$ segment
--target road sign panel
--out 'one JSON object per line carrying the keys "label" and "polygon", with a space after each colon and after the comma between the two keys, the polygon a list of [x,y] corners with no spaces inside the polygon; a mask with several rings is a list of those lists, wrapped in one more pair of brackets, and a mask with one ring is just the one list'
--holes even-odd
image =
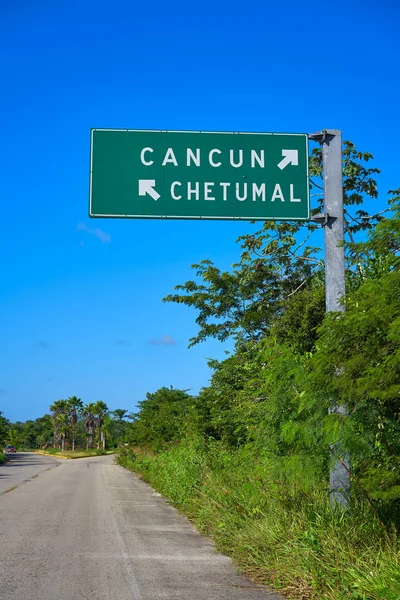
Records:
{"label": "road sign panel", "polygon": [[216,219],[305,220],[309,218],[308,143],[307,134],[236,133],[216,132],[91,129],[90,200],[89,215],[93,217]]}

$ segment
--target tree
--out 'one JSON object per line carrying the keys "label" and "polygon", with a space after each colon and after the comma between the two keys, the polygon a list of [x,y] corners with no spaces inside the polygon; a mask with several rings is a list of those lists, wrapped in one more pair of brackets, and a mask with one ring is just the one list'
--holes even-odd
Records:
{"label": "tree", "polygon": [[81,399],[76,397],[77,396],[73,396],[67,399],[68,404],[68,408],[69,422],[71,430],[72,436],[72,450],[75,451],[75,442],[76,426],[79,417],[83,409],[83,403]]}
{"label": "tree", "polygon": [[359,473],[364,484],[374,498],[381,500],[400,500],[400,271],[393,270],[376,279],[367,281],[346,298],[346,312],[341,315],[327,315],[321,328],[318,350],[310,363],[310,378],[314,385],[311,391],[315,396],[316,390],[324,390],[325,399],[348,405],[348,415],[333,414],[325,420],[327,439],[329,435],[338,438],[338,447],[351,452],[354,474]]}
{"label": "tree", "polygon": [[93,448],[93,439],[95,435],[96,429],[96,422],[94,414],[95,412],[95,407],[94,403],[90,403],[83,407],[83,414],[85,421],[85,430],[88,436],[87,441],[87,448]]}
{"label": "tree", "polygon": [[[292,465],[299,456],[305,465],[308,460],[316,473],[325,475],[331,449],[344,455],[350,451],[354,478],[362,475],[364,491],[373,489],[377,498],[400,498],[399,454],[398,447],[399,429],[398,302],[400,255],[400,190],[391,191],[387,207],[370,216],[362,206],[365,199],[375,200],[378,196],[375,177],[380,171],[370,165],[372,154],[358,151],[351,142],[344,142],[343,154],[345,241],[347,280],[346,314],[325,315],[324,267],[321,249],[311,245],[311,238],[319,227],[314,221],[307,224],[266,222],[259,232],[239,238],[242,250],[241,259],[229,272],[222,272],[209,260],[193,265],[197,278],[177,287],[164,301],[184,304],[197,310],[198,334],[190,340],[190,346],[212,336],[222,341],[231,336],[236,342],[234,355],[224,361],[212,364],[215,369],[210,386],[202,391],[198,401],[194,402],[198,420],[205,434],[232,447],[262,441],[263,446]],[[313,186],[323,188],[313,180],[323,171],[320,148],[313,151],[309,161]],[[328,408],[346,404],[351,412],[347,417],[334,412],[327,417]],[[316,195],[312,216],[323,211],[322,193]]]}
{"label": "tree", "polygon": [[47,446],[49,442],[52,437],[52,424],[51,415],[46,414],[41,417],[37,418],[33,423],[30,435],[27,439],[30,439],[30,447],[40,447]]}
{"label": "tree", "polygon": [[125,419],[129,418],[128,410],[122,409],[115,409],[112,413],[114,418],[113,422],[109,424],[109,430],[111,436],[111,432],[116,441],[121,442],[125,439],[124,438],[127,422]]}
{"label": "tree", "polygon": [[47,445],[49,441],[53,436],[53,424],[51,415],[47,414],[34,420],[29,420],[25,422],[18,422],[13,425],[18,429],[20,436],[25,448],[35,448]]}
{"label": "tree", "polygon": [[65,442],[69,432],[70,432],[70,423],[68,414],[65,412],[58,414],[55,419],[56,428],[59,435],[61,439],[61,450],[64,451],[65,449]]}
{"label": "tree", "polygon": [[114,417],[117,421],[121,423],[124,422],[124,419],[127,418],[128,412],[128,410],[122,409],[115,409],[112,413]]}
{"label": "tree", "polygon": [[4,445],[6,441],[9,429],[9,422],[3,415],[2,411],[0,411],[0,447],[4,446]]}
{"label": "tree", "polygon": [[57,443],[61,440],[61,445],[63,450],[65,447],[65,439],[67,434],[69,430],[68,411],[68,401],[63,399],[55,401],[50,407],[51,412],[52,410],[52,416],[54,432],[53,446],[55,447]]}
{"label": "tree", "polygon": [[92,406],[94,416],[95,426],[95,434],[97,441],[97,448],[99,449],[101,444],[103,447],[105,450],[105,437],[103,429],[104,421],[108,411],[108,407],[106,403],[102,401],[96,401]]}
{"label": "tree", "polygon": [[119,424],[111,417],[110,413],[107,413],[104,418],[102,429],[102,437],[103,449],[105,449],[106,445],[113,444],[116,446],[119,441],[121,441],[120,432],[118,428]]}
{"label": "tree", "polygon": [[369,279],[374,279],[384,274],[399,268],[400,264],[400,187],[399,189],[389,191],[390,197],[388,201],[389,207],[384,213],[390,213],[386,218],[381,217],[375,228],[371,230],[366,241],[348,243],[347,246],[349,254],[349,259],[352,264],[357,264],[356,280],[356,285],[352,285],[350,289],[355,289],[364,282]]}
{"label": "tree", "polygon": [[139,402],[139,412],[135,415],[133,423],[128,426],[128,436],[131,443],[146,446],[155,450],[159,449],[165,445],[178,440],[184,435],[184,428],[189,411],[192,404],[192,398],[185,390],[163,387],[153,393],[147,393],[145,400]]}
{"label": "tree", "polygon": [[15,427],[8,428],[6,440],[8,444],[17,447],[21,444],[21,435],[19,430]]}
{"label": "tree", "polygon": [[[163,300],[187,305],[195,308],[199,312],[195,322],[199,325],[199,333],[189,341],[191,346],[211,336],[223,341],[232,336],[237,342],[258,341],[268,334],[272,325],[285,314],[294,295],[321,288],[320,299],[323,299],[324,274],[320,248],[309,245],[309,240],[319,226],[311,222],[305,225],[297,222],[280,222],[266,221],[262,229],[253,234],[240,237],[242,252],[240,263],[234,264],[231,272],[222,272],[208,259],[192,266],[196,273],[196,279],[175,287],[178,293],[168,295]],[[377,199],[377,184],[374,177],[380,171],[367,165],[372,158],[371,153],[359,152],[351,142],[344,142],[343,155],[344,196],[348,266],[349,270],[357,271],[359,260],[354,247],[354,236],[358,231],[371,228],[384,217],[379,213],[372,218],[359,207],[365,197]],[[322,169],[321,149],[314,149],[310,159],[310,173],[312,177],[320,177]],[[316,340],[316,329],[323,316],[323,301],[320,300],[317,311],[320,320],[312,323],[314,336],[305,343],[309,349]],[[321,212],[323,200],[318,196],[312,215]]]}

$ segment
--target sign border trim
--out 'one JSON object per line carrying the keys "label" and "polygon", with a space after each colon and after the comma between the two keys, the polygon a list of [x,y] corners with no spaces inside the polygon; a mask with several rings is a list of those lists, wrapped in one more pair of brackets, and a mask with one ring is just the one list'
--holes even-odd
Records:
{"label": "sign border trim", "polygon": [[[310,197],[309,174],[309,164],[308,145],[309,137],[307,133],[290,133],[268,132],[213,131],[199,130],[174,130],[140,129],[107,128],[91,128],[90,133],[90,169],[89,192],[89,218],[114,218],[137,219],[179,220],[214,220],[237,221],[306,221],[310,220]],[[210,134],[239,135],[291,136],[295,136],[304,137],[306,145],[307,193],[307,206],[308,212],[307,217],[299,217],[290,219],[286,217],[244,217],[192,216],[143,215],[101,214],[92,212],[92,184],[93,162],[93,135],[94,131],[131,132],[167,133]]]}

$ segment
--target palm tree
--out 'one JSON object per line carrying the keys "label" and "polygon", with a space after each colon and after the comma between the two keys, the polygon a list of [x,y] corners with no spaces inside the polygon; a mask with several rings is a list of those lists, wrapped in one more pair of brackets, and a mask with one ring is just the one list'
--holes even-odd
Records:
{"label": "palm tree", "polygon": [[108,407],[106,403],[102,401],[97,401],[94,405],[94,412],[96,416],[95,420],[96,426],[97,447],[99,450],[100,442],[105,450],[105,436],[103,431],[104,419],[108,412]]}
{"label": "palm tree", "polygon": [[68,414],[64,413],[60,413],[55,419],[57,428],[58,431],[61,436],[61,450],[64,451],[65,449],[65,441],[66,437],[70,430],[70,425],[69,418]]}
{"label": "palm tree", "polygon": [[95,403],[90,403],[83,408],[83,413],[85,420],[85,429],[88,435],[87,448],[92,448],[93,442],[93,436],[96,430],[95,409]]}
{"label": "palm tree", "polygon": [[115,430],[116,436],[118,443],[123,443],[124,439],[125,430],[127,423],[124,419],[129,418],[128,410],[122,409],[115,409],[112,413],[114,417],[115,421]]}
{"label": "palm tree", "polygon": [[116,421],[121,423],[126,418],[128,418],[127,414],[128,412],[128,410],[122,409],[115,409],[112,413]]}
{"label": "palm tree", "polygon": [[76,425],[79,416],[83,409],[83,403],[81,399],[76,397],[77,396],[73,396],[67,399],[68,404],[68,408],[69,420],[70,425],[72,434],[72,450],[75,451],[75,437]]}
{"label": "palm tree", "polygon": [[68,411],[68,400],[57,400],[49,407],[52,412],[52,417],[54,433],[53,443],[53,447],[55,447],[56,443],[60,439],[59,432],[61,434],[60,425],[63,425],[62,442],[63,446],[65,446],[65,436],[67,432],[63,424],[63,419],[58,418],[62,415],[67,415]]}
{"label": "palm tree", "polygon": [[112,441],[114,437],[115,433],[115,431],[116,421],[112,419],[110,413],[107,413],[104,418],[104,420],[101,433],[103,445],[103,449],[105,449],[105,443],[107,440]]}

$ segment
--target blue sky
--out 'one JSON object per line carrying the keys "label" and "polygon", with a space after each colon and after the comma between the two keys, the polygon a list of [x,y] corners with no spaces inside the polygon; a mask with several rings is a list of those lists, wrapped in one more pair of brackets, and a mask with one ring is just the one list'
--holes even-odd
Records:
{"label": "blue sky", "polygon": [[213,340],[187,350],[188,339],[196,333],[195,313],[184,307],[161,303],[161,298],[192,276],[190,265],[207,257],[227,269],[240,255],[236,237],[255,228],[250,223],[88,219],[89,128],[180,129],[235,131],[312,132],[326,127],[343,129],[344,139],[352,139],[360,149],[372,151],[380,168],[381,209],[388,189],[399,187],[398,140],[399,57],[398,42],[399,9],[395,0],[323,3],[319,2],[186,2],[78,1],[19,0],[0,4],[1,83],[1,201],[2,213],[0,300],[0,409],[12,420],[34,418],[43,414],[54,400],[77,394],[86,402],[102,399],[113,409],[119,407],[132,411],[145,394],[167,384],[197,392],[210,378],[206,357],[222,358],[227,347]]}

